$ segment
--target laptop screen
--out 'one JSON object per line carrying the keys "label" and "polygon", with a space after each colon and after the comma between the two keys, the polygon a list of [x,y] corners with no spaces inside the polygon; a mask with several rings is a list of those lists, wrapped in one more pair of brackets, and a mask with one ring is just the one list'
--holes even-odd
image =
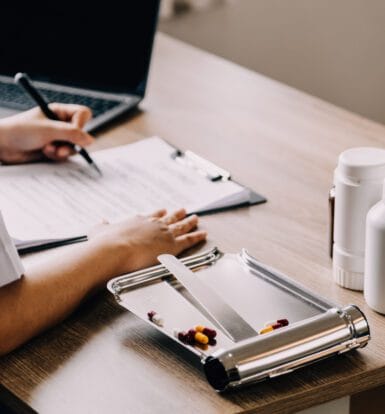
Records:
{"label": "laptop screen", "polygon": [[114,0],[89,2],[81,0],[63,0],[48,3],[43,6],[40,2],[7,2],[1,6],[0,43],[0,75],[13,76],[18,72],[27,72],[32,79],[73,86],[116,93],[144,95],[158,13],[159,0],[129,0],[121,3]]}

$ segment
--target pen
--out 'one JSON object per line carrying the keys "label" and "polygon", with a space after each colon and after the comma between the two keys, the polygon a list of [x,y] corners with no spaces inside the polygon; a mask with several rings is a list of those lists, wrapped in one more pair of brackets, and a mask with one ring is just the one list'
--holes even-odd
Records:
{"label": "pen", "polygon": [[[50,109],[47,103],[43,97],[38,91],[32,84],[27,74],[23,73],[17,73],[14,78],[15,83],[22,87],[25,92],[33,99],[40,108],[44,114],[48,119],[60,121],[59,117]],[[91,167],[102,177],[102,172],[93,160],[87,151],[83,148],[78,145],[72,143],[66,142],[65,145],[68,145],[84,158]]]}

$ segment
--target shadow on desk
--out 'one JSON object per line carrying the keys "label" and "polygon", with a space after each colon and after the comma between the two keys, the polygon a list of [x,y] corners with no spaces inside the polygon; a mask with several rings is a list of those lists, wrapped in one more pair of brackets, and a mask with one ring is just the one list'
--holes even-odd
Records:
{"label": "shadow on desk", "polygon": [[[0,382],[9,388],[25,401],[29,401],[34,389],[42,383],[69,360],[94,337],[107,326],[111,325],[116,318],[124,312],[115,303],[107,292],[101,292],[79,307],[77,311],[65,321],[53,328],[41,334],[10,354],[0,358]],[[13,388],[12,384],[8,384],[8,378],[15,376],[15,370],[20,372],[17,387]]]}

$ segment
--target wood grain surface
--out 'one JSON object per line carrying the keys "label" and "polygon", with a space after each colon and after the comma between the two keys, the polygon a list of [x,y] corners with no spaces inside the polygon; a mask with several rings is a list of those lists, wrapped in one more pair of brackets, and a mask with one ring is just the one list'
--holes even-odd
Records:
{"label": "wood grain surface", "polygon": [[40,413],[235,413],[291,413],[339,397],[358,393],[385,384],[385,318],[368,309],[361,294],[340,288],[332,282],[331,264],[327,249],[327,198],[338,154],[346,148],[365,145],[385,147],[385,127],[230,63],[159,34],[157,38],[147,97],[141,106],[142,112],[102,133],[93,150],[127,143],[156,134],[184,149],[191,149],[230,170],[234,178],[266,196],[270,200],[266,204],[203,217],[200,225],[209,231],[209,241],[203,248],[217,245],[224,251],[235,252],[245,247],[260,260],[274,266],[322,295],[340,304],[356,303],[367,314],[372,332],[372,339],[368,347],[353,354],[331,359],[282,377],[239,391],[222,395],[215,393],[206,382],[199,366],[194,363],[186,352],[119,307],[107,292],[103,292],[86,303],[65,322],[0,360],[0,381]]}

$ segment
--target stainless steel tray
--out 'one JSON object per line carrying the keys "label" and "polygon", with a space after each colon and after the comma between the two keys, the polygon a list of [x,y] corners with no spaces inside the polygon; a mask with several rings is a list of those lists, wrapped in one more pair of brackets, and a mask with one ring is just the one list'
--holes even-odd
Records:
{"label": "stainless steel tray", "polygon": [[[164,267],[160,265],[112,279],[107,286],[114,295],[119,304],[129,310],[161,332],[179,343],[201,359],[209,383],[216,389],[220,391],[283,374],[323,358],[366,345],[370,337],[368,324],[365,317],[356,306],[341,308],[314,293],[275,270],[259,262],[244,250],[237,254],[225,254],[215,248],[209,251],[182,259],[187,266],[196,271],[196,276],[213,289],[227,302],[252,326],[256,328],[256,336],[236,343],[219,330],[200,306]],[[217,344],[213,346],[190,346],[179,341],[174,334],[175,330],[184,331],[198,324],[217,328]],[[257,331],[264,326],[265,322],[285,318],[290,321],[290,325],[267,334],[258,335]],[[163,326],[159,326],[148,320],[147,312],[155,310],[164,320]]]}

